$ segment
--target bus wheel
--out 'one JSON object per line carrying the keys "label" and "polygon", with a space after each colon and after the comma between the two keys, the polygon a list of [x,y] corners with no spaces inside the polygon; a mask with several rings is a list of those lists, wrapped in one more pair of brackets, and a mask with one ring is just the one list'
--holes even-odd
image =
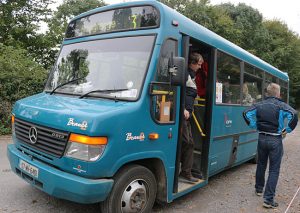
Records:
{"label": "bus wheel", "polygon": [[137,165],[131,165],[125,167],[115,176],[114,181],[114,185],[112,190],[109,196],[105,201],[101,203],[101,212],[106,213],[128,213],[133,212],[144,213],[151,212],[156,196],[157,188],[156,181],[155,177],[151,171],[145,167]]}

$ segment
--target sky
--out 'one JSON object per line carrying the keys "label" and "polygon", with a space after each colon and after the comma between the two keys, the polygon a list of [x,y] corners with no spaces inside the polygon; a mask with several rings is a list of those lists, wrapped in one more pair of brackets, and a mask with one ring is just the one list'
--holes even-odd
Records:
{"label": "sky", "polygon": [[[287,24],[288,28],[293,31],[300,35],[300,1],[298,0],[242,0],[210,0],[212,5],[229,2],[236,5],[239,3],[244,3],[258,10],[262,14],[264,18],[268,20],[277,19]],[[113,4],[122,2],[127,1],[136,1],[134,0],[103,0],[108,4]],[[57,4],[53,5],[53,9],[63,1],[61,0],[55,0]]]}

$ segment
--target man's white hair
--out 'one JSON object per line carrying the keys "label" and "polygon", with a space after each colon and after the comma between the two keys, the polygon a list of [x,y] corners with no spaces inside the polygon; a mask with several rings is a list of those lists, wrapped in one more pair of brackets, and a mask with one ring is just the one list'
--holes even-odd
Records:
{"label": "man's white hair", "polygon": [[278,84],[274,83],[270,83],[267,88],[267,96],[270,97],[275,97],[279,98],[280,96],[280,86]]}

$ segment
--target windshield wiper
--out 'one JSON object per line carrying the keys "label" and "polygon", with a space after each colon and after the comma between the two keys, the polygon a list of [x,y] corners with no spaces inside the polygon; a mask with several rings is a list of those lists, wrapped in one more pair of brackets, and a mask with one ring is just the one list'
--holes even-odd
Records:
{"label": "windshield wiper", "polygon": [[87,96],[92,93],[97,93],[97,92],[101,93],[108,92],[116,92],[129,90],[126,88],[127,89],[123,88],[125,89],[111,89],[97,90],[93,90],[86,93],[80,96],[79,99],[80,99]]}
{"label": "windshield wiper", "polygon": [[76,78],[71,80],[59,85],[53,89],[50,93],[51,96],[55,91],[56,90],[61,87],[66,85],[80,80],[86,77],[79,77],[81,78]]}

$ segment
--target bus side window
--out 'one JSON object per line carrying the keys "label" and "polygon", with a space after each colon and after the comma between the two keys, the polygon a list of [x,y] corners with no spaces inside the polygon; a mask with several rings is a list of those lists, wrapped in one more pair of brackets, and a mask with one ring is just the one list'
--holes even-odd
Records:
{"label": "bus side window", "polygon": [[279,80],[280,89],[281,99],[285,102],[287,103],[288,101],[288,82],[281,80]]}
{"label": "bus side window", "polygon": [[245,64],[245,70],[243,82],[242,95],[242,105],[247,106],[251,105],[262,100],[262,89],[263,75],[263,71],[260,70],[246,63]]}
{"label": "bus side window", "polygon": [[270,83],[274,83],[278,84],[278,79],[274,76],[266,72],[265,73],[264,89],[264,94],[265,92],[264,97],[265,99],[267,96],[267,88]]}
{"label": "bus side window", "polygon": [[152,116],[157,122],[162,123],[167,123],[174,122],[175,120],[176,93],[177,87],[169,85],[170,80],[169,71],[169,65],[171,57],[178,56],[177,49],[177,41],[172,39],[167,39],[162,46],[158,65],[157,70],[155,77],[155,84],[152,84],[151,91],[151,108]]}
{"label": "bus side window", "polygon": [[152,97],[151,103],[153,116],[156,121],[160,123],[167,123],[174,122],[175,120],[175,114],[174,109],[175,97],[174,99],[175,90],[171,91],[169,91],[170,86],[162,85],[153,85],[153,89],[151,89]]}
{"label": "bus side window", "polygon": [[237,59],[233,57],[219,51],[218,50],[217,61],[217,65],[218,69],[217,73],[216,92],[216,103],[231,104],[239,104],[240,102],[240,72],[241,68],[240,61]]}

